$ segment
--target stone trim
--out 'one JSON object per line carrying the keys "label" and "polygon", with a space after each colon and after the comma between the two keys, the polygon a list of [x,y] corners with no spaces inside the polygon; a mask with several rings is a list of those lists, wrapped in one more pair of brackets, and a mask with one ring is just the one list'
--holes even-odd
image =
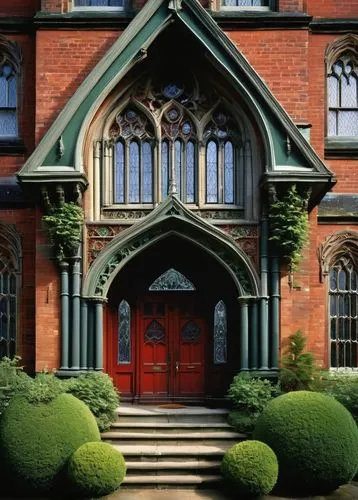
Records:
{"label": "stone trim", "polygon": [[320,279],[322,283],[327,275],[328,276],[331,268],[340,258],[348,256],[353,262],[355,267],[358,268],[358,232],[352,231],[343,231],[329,235],[319,247],[317,251],[317,254],[320,266]]}

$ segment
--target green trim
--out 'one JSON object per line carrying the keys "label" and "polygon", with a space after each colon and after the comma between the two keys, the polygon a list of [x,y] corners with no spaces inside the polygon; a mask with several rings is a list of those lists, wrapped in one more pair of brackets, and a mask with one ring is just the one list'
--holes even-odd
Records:
{"label": "green trim", "polygon": [[105,298],[112,282],[121,269],[133,258],[148,247],[164,238],[169,234],[175,234],[180,238],[187,239],[217,260],[230,274],[236,286],[239,295],[258,295],[259,289],[259,280],[256,271],[247,255],[222,231],[194,214],[174,195],[151,212],[148,216],[122,232],[111,241],[97,257],[84,280],[82,294],[83,298],[90,297]]}
{"label": "green trim", "polygon": [[[92,71],[74,94],[19,173],[20,180],[33,182],[39,176],[40,181],[44,180],[41,166],[45,164],[47,177],[53,174],[66,180],[70,179],[72,173],[81,174],[81,155],[82,139],[90,121],[107,95],[127,72],[132,67],[146,55],[145,50],[167,25],[169,21],[182,22],[207,49],[213,62],[222,72],[246,101],[259,125],[265,143],[267,168],[275,170],[275,165],[286,167],[299,167],[300,171],[309,173],[313,178],[318,172],[323,177],[319,180],[324,183],[323,190],[327,190],[333,176],[301,134],[290,118],[258,75],[205,9],[195,0],[183,0],[182,5],[171,0],[168,8],[164,0],[149,0],[108,52]],[[57,142],[61,136],[64,147],[64,155],[59,159],[56,152]],[[288,178],[292,176],[292,172],[285,172]],[[288,142],[290,152],[286,151]]]}

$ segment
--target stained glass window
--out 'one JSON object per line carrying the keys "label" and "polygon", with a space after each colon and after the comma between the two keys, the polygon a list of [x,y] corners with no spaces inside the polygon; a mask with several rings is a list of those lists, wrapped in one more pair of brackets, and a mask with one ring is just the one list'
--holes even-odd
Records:
{"label": "stained glass window", "polygon": [[116,140],[114,154],[114,203],[123,204],[153,204],[153,148],[150,139],[152,137],[149,124],[145,117],[133,109],[129,109],[117,116],[115,125],[111,128],[111,136]]}
{"label": "stained glass window", "polygon": [[227,315],[225,303],[221,300],[216,304],[214,312],[214,332],[213,336],[214,340],[214,349],[213,356],[214,364],[223,364],[227,362]]}
{"label": "stained glass window", "polygon": [[180,336],[181,342],[186,343],[194,343],[198,342],[200,338],[201,332],[200,328],[196,322],[192,321],[187,321],[189,322],[185,323],[181,329]]}
{"label": "stained glass window", "polygon": [[0,257],[0,358],[5,356],[12,357],[16,354],[16,320],[17,298],[17,284],[16,274],[6,259]]}
{"label": "stained glass window", "polygon": [[348,57],[344,57],[334,63],[328,76],[328,136],[343,136],[358,137],[358,69]]}
{"label": "stained glass window", "polygon": [[12,137],[18,135],[17,126],[16,107],[17,109],[17,76],[13,67],[8,64],[5,64],[0,67],[0,137]]}
{"label": "stained glass window", "polygon": [[194,285],[181,273],[172,268],[171,268],[158,277],[150,286],[149,289],[151,291],[191,291],[195,290]]}
{"label": "stained glass window", "polygon": [[331,367],[338,368],[357,368],[358,334],[358,280],[357,271],[350,259],[342,258],[331,270],[329,276],[329,281],[330,285],[329,290],[330,328]]}
{"label": "stained glass window", "polygon": [[154,320],[150,322],[145,331],[144,339],[145,343],[157,344],[164,343],[165,339],[165,331],[164,327],[156,320]]}
{"label": "stained glass window", "polygon": [[142,210],[144,205],[155,206],[174,193],[183,203],[203,205],[207,204],[228,205],[243,208],[244,203],[244,171],[248,177],[252,174],[251,138],[242,136],[236,119],[225,106],[217,101],[210,103],[204,95],[201,104],[196,103],[195,96],[201,94],[187,89],[184,83],[171,81],[155,86],[152,79],[141,85],[130,95],[130,103],[116,115],[106,127],[107,138],[103,138],[102,144],[96,142],[97,151],[94,163],[95,177],[102,180],[102,203],[105,208],[112,209],[112,205],[130,205]]}
{"label": "stained glass window", "polygon": [[127,301],[123,300],[119,303],[118,312],[118,364],[127,364],[131,363],[131,315],[130,306]]}
{"label": "stained glass window", "polygon": [[[205,159],[206,163],[206,202],[217,204],[234,204],[239,202],[241,186],[237,186],[237,172],[236,164],[239,160],[239,156],[230,137],[235,133],[232,117],[224,110],[218,110],[213,116],[204,133],[204,137],[207,138],[206,153]],[[243,150],[241,145],[240,155]]]}

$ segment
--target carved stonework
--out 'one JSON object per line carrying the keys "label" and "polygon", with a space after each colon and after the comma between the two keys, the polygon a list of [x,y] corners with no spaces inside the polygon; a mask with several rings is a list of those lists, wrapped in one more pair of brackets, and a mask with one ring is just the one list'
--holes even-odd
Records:
{"label": "carved stonework", "polygon": [[243,219],[244,217],[244,210],[225,210],[219,209],[221,210],[196,210],[198,211],[193,210],[193,212],[197,215],[205,219],[222,220],[226,220]]}
{"label": "carved stonework", "polygon": [[102,212],[102,217],[106,219],[132,220],[134,220],[142,218],[148,215],[149,214],[151,210],[113,210],[103,209]]}
{"label": "carved stonework", "polygon": [[351,33],[349,33],[335,40],[327,46],[325,57],[328,72],[330,72],[333,64],[339,59],[343,57],[347,57],[356,68],[358,67],[358,35]]}
{"label": "carved stonework", "polygon": [[331,268],[341,259],[347,259],[351,260],[355,267],[358,268],[358,232],[348,231],[342,231],[328,236],[325,240],[319,247],[317,253],[320,265],[320,276],[321,282],[329,273]]}
{"label": "carved stonework", "polygon": [[6,65],[10,65],[17,74],[20,74],[22,59],[20,49],[17,43],[10,40],[3,35],[0,34],[0,66]]}
{"label": "carved stonework", "polygon": [[122,226],[118,225],[114,226],[100,225],[92,225],[88,227],[88,252],[87,256],[88,260],[88,265],[90,266],[98,255],[111,240],[118,234],[123,230],[128,228],[128,226]]}
{"label": "carved stonework", "polygon": [[237,246],[241,248],[250,258],[254,264],[256,268],[258,268],[259,262],[258,227],[254,225],[250,226],[232,225],[227,225],[219,227],[222,230],[232,238]]}

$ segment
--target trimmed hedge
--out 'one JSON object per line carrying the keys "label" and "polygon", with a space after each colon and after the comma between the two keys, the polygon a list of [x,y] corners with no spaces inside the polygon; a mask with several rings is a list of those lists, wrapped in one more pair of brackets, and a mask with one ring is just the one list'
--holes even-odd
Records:
{"label": "trimmed hedge", "polygon": [[61,394],[55,399],[47,403],[32,404],[23,396],[14,397],[3,416],[0,427],[0,440],[2,448],[3,456],[13,474],[17,479],[22,488],[43,492],[51,490],[54,486],[69,458],[78,447],[87,442],[100,440],[100,434],[94,417],[86,405],[70,394]]}
{"label": "trimmed hedge", "polygon": [[258,441],[245,441],[235,445],[226,452],[221,465],[221,471],[223,475],[229,482],[232,487],[235,488],[235,493],[244,496],[257,496],[269,494],[276,484],[278,475],[278,462],[275,454],[270,447],[263,443]]}
{"label": "trimmed hedge", "polygon": [[358,430],[353,418],[345,408],[331,397],[318,393],[306,391],[298,391],[283,395],[270,402],[258,420],[254,432],[253,437],[268,444],[276,453],[280,468],[279,483],[293,489],[311,493],[325,493],[333,490],[346,483],[352,479],[358,467]]}
{"label": "trimmed hedge", "polygon": [[75,492],[82,496],[91,497],[100,497],[111,493],[118,489],[125,476],[126,470],[126,465],[122,454],[107,443],[89,442],[79,447],[72,455],[68,464],[68,477],[73,486]]}

